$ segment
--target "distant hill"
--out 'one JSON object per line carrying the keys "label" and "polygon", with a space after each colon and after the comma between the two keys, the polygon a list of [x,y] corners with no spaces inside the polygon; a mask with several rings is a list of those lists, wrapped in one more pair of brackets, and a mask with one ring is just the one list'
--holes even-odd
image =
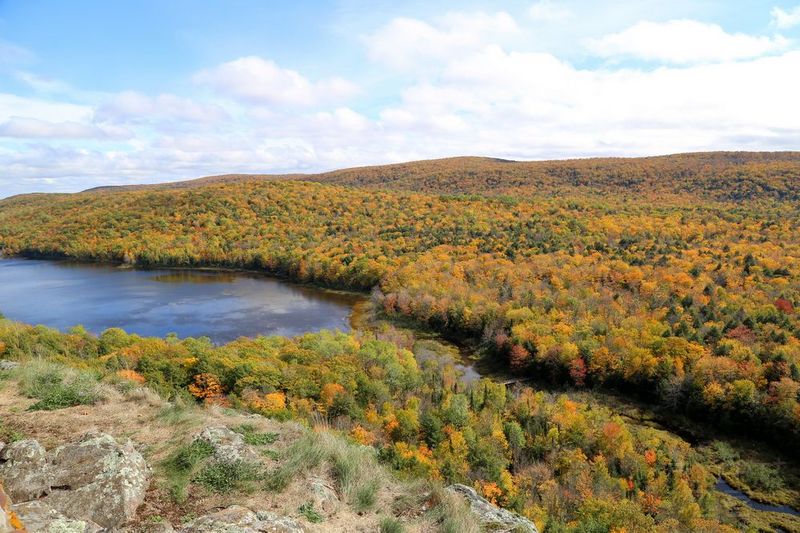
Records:
{"label": "distant hill", "polygon": [[667,195],[693,195],[712,200],[733,201],[757,198],[800,200],[800,152],[708,152],[637,158],[599,158],[524,162],[480,157],[460,157],[345,169],[317,174],[226,174],[173,183],[96,188],[91,191],[194,188],[216,183],[254,181],[299,180],[373,189],[401,190],[443,194],[560,194],[572,191],[606,194]]}

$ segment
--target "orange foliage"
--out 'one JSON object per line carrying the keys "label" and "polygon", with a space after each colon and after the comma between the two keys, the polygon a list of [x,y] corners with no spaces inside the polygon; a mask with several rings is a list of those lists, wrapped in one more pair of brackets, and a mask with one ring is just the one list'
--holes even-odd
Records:
{"label": "orange foliage", "polygon": [[194,382],[188,386],[188,390],[192,395],[208,404],[226,404],[227,402],[224,396],[224,392],[221,384],[218,378],[214,374],[208,373],[203,373],[194,376]]}
{"label": "orange foliage", "polygon": [[328,407],[332,406],[334,401],[337,396],[345,394],[345,390],[343,386],[337,383],[328,383],[323,386],[320,394],[320,398],[324,405]]}
{"label": "orange foliage", "polygon": [[350,435],[358,442],[363,445],[372,445],[376,439],[374,434],[360,425],[356,425],[351,431]]}
{"label": "orange foliage", "polygon": [[133,370],[129,370],[121,370],[117,371],[117,376],[121,378],[141,384],[144,384],[146,380],[141,374]]}

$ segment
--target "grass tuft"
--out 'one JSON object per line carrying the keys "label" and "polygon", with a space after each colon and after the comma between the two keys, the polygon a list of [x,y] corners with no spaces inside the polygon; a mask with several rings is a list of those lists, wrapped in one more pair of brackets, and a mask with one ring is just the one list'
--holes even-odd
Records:
{"label": "grass tuft", "polygon": [[198,469],[200,464],[213,454],[213,448],[207,441],[197,440],[186,446],[182,447],[165,460],[161,464],[169,491],[173,499],[180,503],[185,502],[187,498],[187,488],[194,474]]}
{"label": "grass tuft", "polygon": [[393,517],[386,517],[381,520],[380,525],[380,533],[403,533],[404,529],[402,523],[397,519]]}
{"label": "grass tuft", "polygon": [[266,483],[266,488],[278,492],[284,490],[294,478],[303,472],[312,469],[321,463],[325,456],[325,450],[322,446],[317,434],[308,433],[300,438],[281,455],[283,461],[279,467],[270,473]]}
{"label": "grass tuft", "polygon": [[251,424],[242,424],[232,430],[242,435],[245,442],[247,445],[262,446],[272,444],[278,439],[278,434],[269,432],[259,432],[256,427]]}

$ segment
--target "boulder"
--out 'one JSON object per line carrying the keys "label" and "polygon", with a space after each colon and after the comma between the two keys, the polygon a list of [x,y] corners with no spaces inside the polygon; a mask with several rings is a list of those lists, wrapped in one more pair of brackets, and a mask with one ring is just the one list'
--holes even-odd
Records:
{"label": "boulder", "polygon": [[321,510],[330,515],[336,512],[340,502],[336,492],[332,486],[324,480],[319,478],[311,478],[310,483],[311,489],[313,496],[314,507]]}
{"label": "boulder", "polygon": [[245,462],[260,462],[260,455],[250,446],[246,444],[242,435],[224,426],[210,426],[203,429],[202,432],[194,437],[195,441],[200,440],[208,442],[212,447],[214,451],[213,459],[220,462],[231,463],[240,461]]}
{"label": "boulder", "polygon": [[52,491],[43,500],[55,509],[72,518],[92,521],[106,528],[117,527],[130,521],[143,501],[149,484],[149,469],[144,459],[131,442],[120,446],[112,436],[102,433],[88,433],[80,442],[64,445],[53,451],[51,461],[51,475]]}
{"label": "boulder", "polygon": [[195,519],[176,530],[182,533],[305,533],[305,528],[294,519],[262,511],[254,511],[241,506],[233,506]]}
{"label": "boulder", "polygon": [[14,442],[0,450],[0,480],[4,485],[8,496],[13,500],[19,502],[33,500],[50,492],[50,481],[48,463],[45,450],[36,440],[27,439]]}
{"label": "boulder", "polygon": [[79,442],[62,445],[48,455],[36,440],[18,441],[0,451],[0,481],[7,484],[9,495],[17,503],[14,507],[24,520],[36,525],[28,527],[32,531],[96,531],[100,528],[115,528],[129,522],[144,499],[149,482],[149,470],[144,459],[131,443],[121,445],[110,435],[92,432],[83,436]]}
{"label": "boulder", "polygon": [[470,511],[487,530],[500,533],[538,533],[536,526],[529,520],[517,514],[498,507],[479,495],[475,489],[459,484],[455,484],[447,487],[447,490],[465,499],[470,507]]}
{"label": "boulder", "polygon": [[36,500],[12,506],[14,510],[22,521],[29,533],[45,532],[50,533],[97,533],[104,530],[97,524],[87,520],[70,519],[40,500]]}

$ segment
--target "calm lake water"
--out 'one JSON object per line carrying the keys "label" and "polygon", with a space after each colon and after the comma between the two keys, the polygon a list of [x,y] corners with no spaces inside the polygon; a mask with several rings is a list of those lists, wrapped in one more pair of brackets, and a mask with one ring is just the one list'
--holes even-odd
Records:
{"label": "calm lake water", "polygon": [[216,343],[224,343],[241,336],[272,335],[290,336],[326,329],[350,330],[350,316],[355,304],[366,298],[359,295],[335,292],[294,284],[259,274],[181,270],[136,270],[107,265],[84,264],[64,261],[0,259],[0,312],[10,319],[32,324],[42,324],[62,330],[80,324],[94,334],[111,327],[118,327],[143,336],[163,336],[175,332],[180,338],[206,336]]}

